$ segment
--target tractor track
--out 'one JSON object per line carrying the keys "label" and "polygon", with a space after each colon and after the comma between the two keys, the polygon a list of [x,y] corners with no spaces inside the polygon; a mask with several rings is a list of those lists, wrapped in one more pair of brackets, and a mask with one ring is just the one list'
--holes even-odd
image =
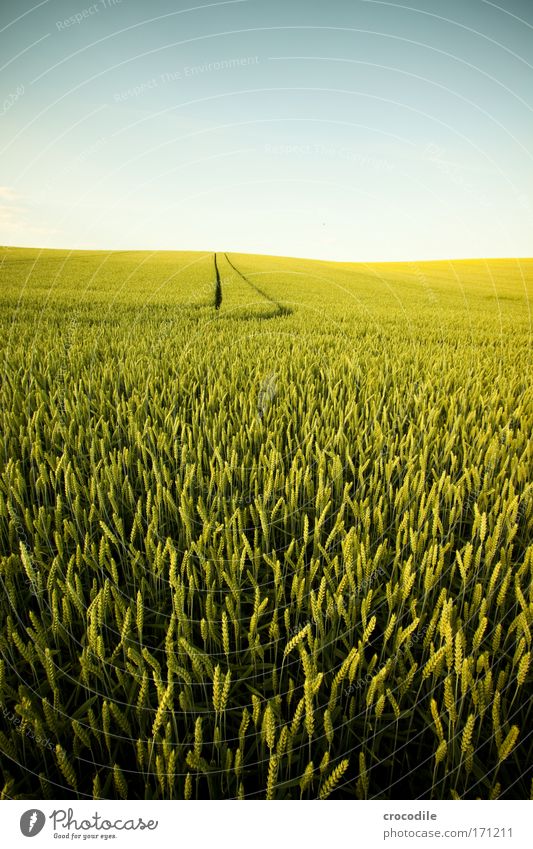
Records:
{"label": "tractor track", "polygon": [[216,310],[219,310],[222,303],[222,288],[219,270],[217,262],[217,256],[215,251],[214,256],[215,280],[215,289],[214,306]]}
{"label": "tractor track", "polygon": [[241,279],[245,282],[267,301],[276,307],[276,316],[286,316],[292,314],[293,310],[290,308],[285,306],[271,296],[250,280],[247,276],[240,272],[228,257],[227,253],[224,253],[224,257],[230,266]]}

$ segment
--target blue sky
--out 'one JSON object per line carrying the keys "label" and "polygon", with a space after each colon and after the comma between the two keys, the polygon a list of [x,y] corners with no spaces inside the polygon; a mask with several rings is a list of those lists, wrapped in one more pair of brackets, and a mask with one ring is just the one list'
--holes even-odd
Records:
{"label": "blue sky", "polygon": [[486,256],[529,256],[533,254],[533,5],[525,0],[445,0],[414,0],[410,3],[345,0],[311,3],[300,0],[232,0],[208,3],[124,0],[46,0],[39,2],[3,0],[0,10],[0,244],[72,248],[222,250],[360,261]]}

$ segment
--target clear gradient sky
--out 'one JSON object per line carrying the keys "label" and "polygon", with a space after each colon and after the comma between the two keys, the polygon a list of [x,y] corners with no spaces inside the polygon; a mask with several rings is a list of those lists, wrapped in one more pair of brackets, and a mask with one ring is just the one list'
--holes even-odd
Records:
{"label": "clear gradient sky", "polygon": [[222,250],[358,261],[533,255],[533,0],[408,0],[404,3],[372,0],[231,0],[207,3],[196,0],[39,0],[0,0],[0,244],[77,248]]}

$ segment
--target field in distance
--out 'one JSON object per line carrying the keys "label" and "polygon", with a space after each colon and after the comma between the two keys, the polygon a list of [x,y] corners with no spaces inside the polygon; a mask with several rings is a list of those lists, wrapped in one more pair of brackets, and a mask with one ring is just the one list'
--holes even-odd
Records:
{"label": "field in distance", "polygon": [[351,264],[216,252],[77,252],[0,248],[2,455],[0,459],[0,743],[3,798],[190,798],[529,799],[533,792],[531,718],[533,595],[532,387],[531,382],[533,259]]}

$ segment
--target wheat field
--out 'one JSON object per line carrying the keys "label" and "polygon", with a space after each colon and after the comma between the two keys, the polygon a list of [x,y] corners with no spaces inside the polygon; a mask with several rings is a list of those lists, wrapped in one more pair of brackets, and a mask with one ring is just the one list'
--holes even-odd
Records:
{"label": "wheat field", "polygon": [[226,253],[70,252],[1,248],[0,252],[2,356],[2,449],[0,483],[0,741],[2,798],[255,799],[528,799],[533,796],[532,683],[533,557],[531,321],[533,259],[358,265]]}

